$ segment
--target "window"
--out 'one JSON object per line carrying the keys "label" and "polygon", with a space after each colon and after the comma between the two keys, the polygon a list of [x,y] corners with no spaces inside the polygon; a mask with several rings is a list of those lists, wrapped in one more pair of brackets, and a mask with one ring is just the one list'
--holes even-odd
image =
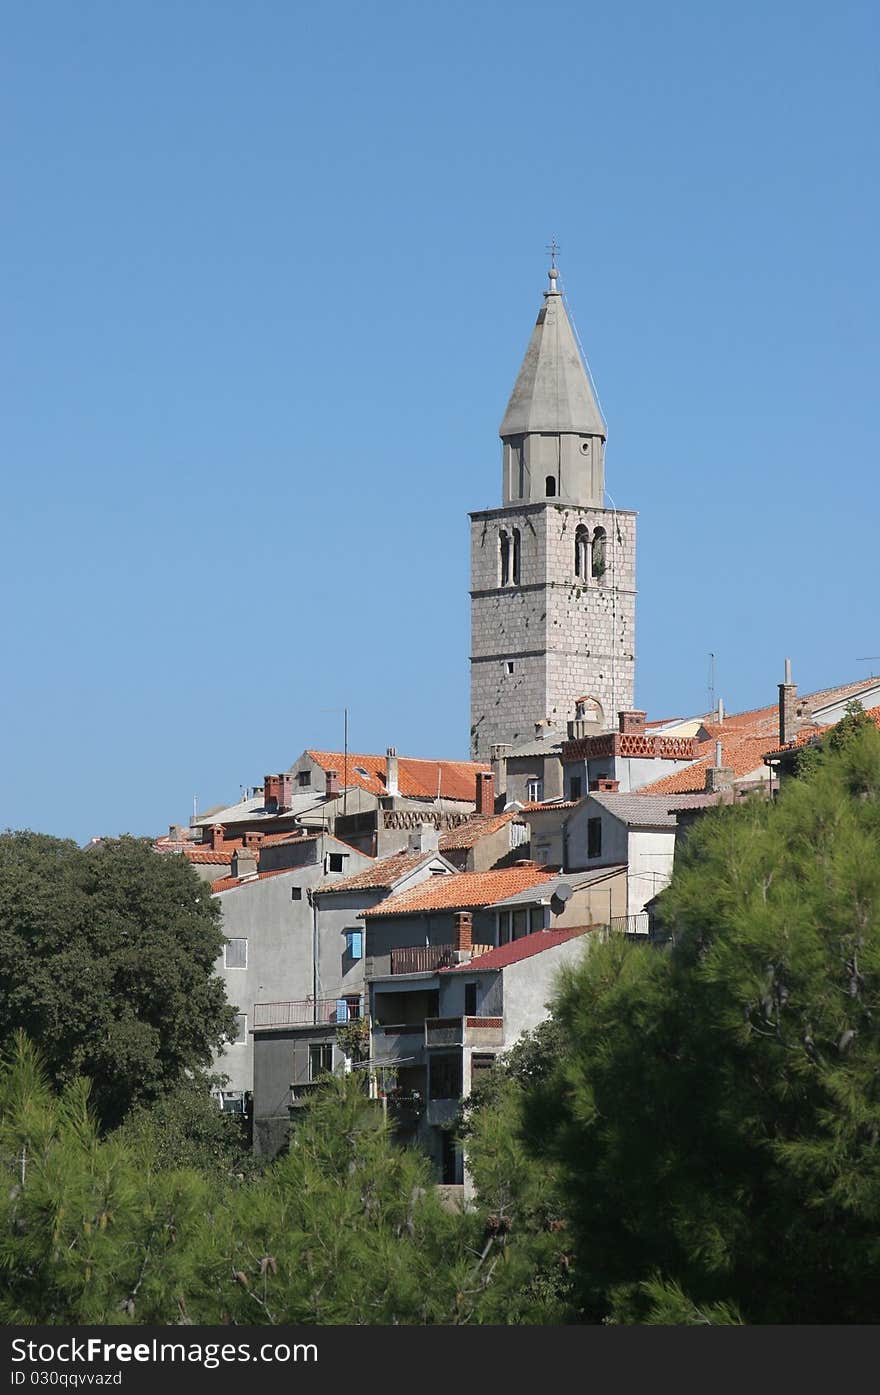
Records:
{"label": "window", "polygon": [[512,675],[514,672],[514,661],[505,661],[505,671],[507,675]]}
{"label": "window", "polygon": [[247,952],[248,942],[246,938],[230,938],[224,947],[224,968],[229,969],[247,969]]}
{"label": "window", "polygon": [[604,576],[606,569],[606,534],[604,528],[599,527],[595,531],[592,544],[591,567],[591,574],[593,578],[601,580]]}
{"label": "window", "polygon": [[345,1020],[350,1021],[360,1020],[361,1016],[361,1000],[359,995],[357,996],[351,996],[344,999],[347,1010],[347,1015]]}
{"label": "window", "polygon": [[359,929],[345,930],[346,950],[346,954],[351,958],[355,960],[360,960],[363,956],[363,931]]}
{"label": "window", "polygon": [[291,899],[294,901],[300,901],[302,898],[302,887],[293,887],[291,890]]}
{"label": "window", "polygon": [[521,539],[519,529],[514,528],[512,531],[513,540],[512,559],[512,581],[514,585],[520,585]]}
{"label": "window", "polygon": [[304,788],[311,786],[311,772],[307,770],[298,772],[297,778],[299,786]]}
{"label": "window", "polygon": [[477,1083],[488,1072],[493,1068],[495,1061],[495,1055],[473,1054],[471,1060],[471,1078],[472,1090]]}
{"label": "window", "polygon": [[587,822],[587,858],[596,858],[602,855],[602,818],[590,818]]}
{"label": "window", "polygon": [[465,986],[465,991],[464,1016],[472,1016],[476,1015],[477,1009],[477,983],[467,983]]}
{"label": "window", "polygon": [[345,854],[331,853],[327,855],[327,866],[326,870],[329,872],[337,872],[341,873],[344,869],[344,860]]}
{"label": "window", "polygon": [[512,913],[509,911],[499,913],[499,945],[503,945],[509,943],[512,937]]}
{"label": "window", "polygon": [[231,1039],[233,1044],[245,1044],[247,1040],[247,1015],[242,1013],[236,1014],[236,1035]]}
{"label": "window", "polygon": [[238,1115],[243,1115],[245,1112],[245,1105],[244,1092],[240,1091],[235,1092],[226,1091],[222,1092],[221,1109],[223,1113]]}
{"label": "window", "polygon": [[554,476],[548,475],[545,480],[545,493],[547,497],[555,497],[557,492],[556,485],[556,480]]}
{"label": "window", "polygon": [[530,909],[530,916],[529,927],[530,933],[536,933],[543,930],[544,926],[544,911],[542,907],[537,906]]}
{"label": "window", "polygon": [[529,802],[540,803],[543,799],[543,779],[535,778],[527,780],[526,787],[526,797]]}
{"label": "window", "polygon": [[460,1053],[456,1056],[432,1056],[429,1065],[430,1076],[429,1083],[429,1094],[431,1099],[460,1099],[462,1091],[462,1058]]}
{"label": "window", "polygon": [[322,1074],[331,1073],[333,1068],[333,1048],[332,1043],[322,1043],[309,1045],[309,1081],[316,1081]]}
{"label": "window", "polygon": [[504,587],[508,585],[510,580],[510,539],[508,534],[505,530],[501,530],[499,534],[499,564],[500,586]]}
{"label": "window", "polygon": [[579,776],[570,778],[569,787],[569,798],[573,801],[581,799],[582,790],[582,777]]}
{"label": "window", "polygon": [[527,909],[513,911],[513,929],[512,938],[515,940],[525,937],[529,931],[529,913]]}
{"label": "window", "polygon": [[587,578],[587,554],[589,539],[589,531],[585,525],[581,524],[575,529],[575,543],[574,570],[577,577]]}
{"label": "window", "polygon": [[538,844],[536,851],[536,860],[541,864],[547,864],[550,859],[550,848],[549,844]]}

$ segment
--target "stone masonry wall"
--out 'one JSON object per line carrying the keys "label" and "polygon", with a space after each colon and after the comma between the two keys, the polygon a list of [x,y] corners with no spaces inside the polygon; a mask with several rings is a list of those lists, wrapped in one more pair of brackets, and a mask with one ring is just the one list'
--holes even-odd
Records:
{"label": "stone masonry wall", "polygon": [[[589,694],[599,698],[609,725],[620,711],[634,702],[635,514],[561,504],[541,504],[486,511],[472,515],[472,581],[471,757],[486,759],[493,742],[520,742],[533,737],[535,721],[548,717],[560,728],[573,713],[576,698]],[[592,536],[597,525],[606,529],[606,573],[600,578],[575,576],[575,530],[582,522]],[[500,586],[499,532],[520,532],[520,584]]]}

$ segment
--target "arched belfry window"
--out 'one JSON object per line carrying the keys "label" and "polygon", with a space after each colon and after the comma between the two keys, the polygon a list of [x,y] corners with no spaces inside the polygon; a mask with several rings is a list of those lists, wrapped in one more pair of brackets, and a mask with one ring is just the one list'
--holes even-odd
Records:
{"label": "arched belfry window", "polygon": [[513,538],[512,561],[512,580],[514,585],[520,585],[521,555],[521,541],[520,530],[516,528],[512,530]]}
{"label": "arched belfry window", "polygon": [[556,478],[552,475],[548,475],[545,480],[545,493],[546,497],[555,497],[557,492],[557,487]]}
{"label": "arched belfry window", "polygon": [[592,542],[591,569],[592,577],[601,580],[604,576],[606,569],[606,534],[604,528],[599,527],[595,530]]}
{"label": "arched belfry window", "polygon": [[575,530],[574,555],[574,567],[575,575],[586,579],[588,572],[587,562],[589,542],[589,529],[581,523]]}
{"label": "arched belfry window", "polygon": [[510,563],[511,559],[510,538],[506,530],[501,530],[499,534],[499,553],[500,575],[500,584],[502,587],[508,585],[510,581]]}

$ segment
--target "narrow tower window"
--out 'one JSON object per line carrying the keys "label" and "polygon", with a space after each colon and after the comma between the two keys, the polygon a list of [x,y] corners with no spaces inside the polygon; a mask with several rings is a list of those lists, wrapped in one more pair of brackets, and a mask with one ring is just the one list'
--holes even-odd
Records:
{"label": "narrow tower window", "polygon": [[503,529],[499,534],[500,583],[502,587],[509,584],[510,576],[510,539],[508,533]]}
{"label": "narrow tower window", "polygon": [[556,480],[554,476],[548,475],[545,480],[545,495],[548,497],[556,497]]}
{"label": "narrow tower window", "polygon": [[595,531],[592,543],[592,550],[591,571],[592,577],[601,580],[604,576],[606,569],[606,534],[604,528],[598,527]]}
{"label": "narrow tower window", "polygon": [[514,585],[520,585],[520,568],[521,552],[520,529],[513,529],[512,581]]}
{"label": "narrow tower window", "polygon": [[589,539],[589,531],[585,525],[579,524],[575,532],[574,555],[574,570],[577,577],[587,578],[587,558]]}

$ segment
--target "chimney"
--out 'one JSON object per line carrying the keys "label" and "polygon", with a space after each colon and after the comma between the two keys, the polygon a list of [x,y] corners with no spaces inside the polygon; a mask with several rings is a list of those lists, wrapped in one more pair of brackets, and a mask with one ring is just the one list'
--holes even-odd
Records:
{"label": "chimney", "polygon": [[494,788],[498,795],[505,796],[507,789],[507,760],[512,746],[507,743],[495,743],[490,748],[490,755],[494,780]]}
{"label": "chimney", "polygon": [[339,772],[335,769],[328,769],[325,775],[326,783],[325,792],[327,799],[339,797],[340,792],[339,783]]}
{"label": "chimney", "polygon": [[250,847],[235,850],[232,856],[231,876],[242,879],[257,876],[257,859],[255,851]]}
{"label": "chimney", "polygon": [[268,812],[278,812],[279,796],[280,777],[277,775],[265,775],[263,788],[264,798],[264,806]]}
{"label": "chimney", "polygon": [[717,722],[719,725],[723,724],[725,714],[723,698],[719,697],[718,701],[717,716]]}
{"label": "chimney", "polygon": [[174,841],[185,841],[187,837],[186,831],[181,825],[173,824],[169,826],[169,840]]}
{"label": "chimney", "polygon": [[255,851],[259,848],[263,840],[263,834],[257,831],[246,831],[244,835],[244,848]]}
{"label": "chimney", "polygon": [[794,740],[798,724],[797,701],[797,686],[791,682],[791,658],[785,658],[785,681],[778,686],[779,698],[779,720],[778,733],[780,746],[786,745]]}
{"label": "chimney", "polygon": [[439,830],[434,824],[422,823],[420,827],[409,834],[408,841],[408,851],[413,852],[422,852],[437,851],[439,847]]}
{"label": "chimney", "polygon": [[480,815],[489,815],[495,813],[494,773],[490,772],[478,771],[476,777],[476,807],[475,812]]}
{"label": "chimney", "polygon": [[617,792],[619,789],[619,780],[608,776],[598,776],[594,783],[595,792],[607,793],[612,792]]}
{"label": "chimney", "polygon": [[293,800],[293,775],[289,772],[285,772],[277,777],[279,785],[278,796],[278,807],[280,813],[291,809]]}
{"label": "chimney", "polygon": [[618,713],[619,730],[620,734],[644,734],[645,728],[646,712],[638,710],[623,710]]}
{"label": "chimney", "polygon": [[458,951],[472,951],[472,913],[467,911],[455,912],[454,919],[454,949]]}
{"label": "chimney", "polygon": [[217,851],[221,846],[224,840],[224,828],[222,824],[215,824],[210,827],[209,833],[211,846],[212,850]]}
{"label": "chimney", "polygon": [[707,768],[705,779],[705,792],[715,793],[733,789],[735,775],[732,768],[723,766],[722,742],[719,740],[715,742],[714,757],[714,765]]}
{"label": "chimney", "polygon": [[394,796],[399,795],[398,771],[398,759],[396,747],[388,747],[386,754],[386,794]]}

